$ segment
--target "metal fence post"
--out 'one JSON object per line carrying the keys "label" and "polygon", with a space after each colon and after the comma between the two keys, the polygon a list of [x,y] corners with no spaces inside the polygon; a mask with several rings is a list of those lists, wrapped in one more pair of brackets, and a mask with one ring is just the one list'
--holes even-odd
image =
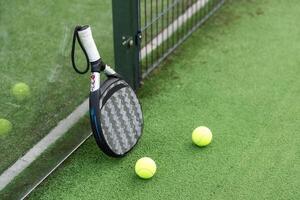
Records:
{"label": "metal fence post", "polygon": [[139,65],[139,58],[140,44],[138,35],[139,29],[139,0],[112,0],[113,22],[114,45],[115,67],[116,71],[123,76],[124,79],[136,90],[139,86],[141,79],[141,71]]}

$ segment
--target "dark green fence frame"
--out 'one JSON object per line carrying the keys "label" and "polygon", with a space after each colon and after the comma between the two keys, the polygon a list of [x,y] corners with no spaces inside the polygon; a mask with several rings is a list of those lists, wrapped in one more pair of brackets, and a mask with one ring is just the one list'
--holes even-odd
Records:
{"label": "dark green fence frame", "polygon": [[128,82],[136,90],[139,86],[142,79],[147,76],[153,70],[184,41],[213,14],[221,7],[225,0],[112,0],[114,37],[114,52],[116,69]]}
{"label": "dark green fence frame", "polygon": [[114,45],[115,67],[118,73],[122,75],[125,80],[135,89],[137,89],[141,80],[141,75],[139,65],[139,53],[140,47],[138,30],[139,32],[139,0],[112,0],[113,19]]}

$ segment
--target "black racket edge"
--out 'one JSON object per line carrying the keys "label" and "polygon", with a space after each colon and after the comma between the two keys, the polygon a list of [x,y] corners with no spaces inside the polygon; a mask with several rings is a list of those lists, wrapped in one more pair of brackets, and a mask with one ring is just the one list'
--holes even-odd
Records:
{"label": "black racket edge", "polygon": [[[137,144],[143,133],[144,128],[144,124],[143,109],[138,98],[137,99],[141,109],[142,113],[142,119],[141,134],[137,141],[129,150],[122,154],[117,154],[113,151],[111,149],[106,141],[102,131],[100,119],[100,113],[99,104],[100,100],[101,96],[102,95],[92,94],[96,92],[91,92],[90,95],[90,116],[92,132],[98,146],[105,154],[109,156],[118,158],[123,157],[133,149]],[[117,82],[118,81],[123,81],[127,85],[123,87],[130,87],[130,88],[134,93],[134,91],[126,82],[126,81],[118,77],[110,77],[102,83],[101,88],[97,91],[100,92],[101,90],[101,94],[105,93],[109,87],[111,85]],[[95,111],[98,106],[98,112],[96,112],[96,115],[91,113],[91,111]],[[100,97],[98,100],[97,96]],[[104,104],[100,106],[103,107]]]}
{"label": "black racket edge", "polygon": [[[122,154],[117,154],[113,151],[111,149],[107,143],[104,137],[101,127],[101,123],[102,122],[98,121],[99,133],[98,135],[96,128],[94,127],[93,126],[98,125],[94,124],[92,126],[95,140],[102,151],[108,155],[114,157],[122,157],[124,156],[133,149],[138,142],[143,132],[144,126],[144,119],[142,115],[142,119],[141,134],[139,138],[138,138],[136,143],[126,152]],[[122,81],[126,84],[124,87],[130,87],[130,88],[134,93],[134,91],[124,80],[117,78],[113,81],[109,80],[109,79],[104,82],[102,87],[104,88],[102,94],[108,89],[110,85],[116,82],[121,80]],[[143,115],[142,107],[138,98],[137,99],[141,109]],[[121,82],[119,85],[122,84]],[[113,94],[112,92],[111,96]],[[103,103],[102,107],[104,105]],[[91,121],[94,122],[94,120]],[[96,118],[99,119],[101,118]],[[121,89],[120,87],[119,89]],[[117,89],[116,91],[118,91]]]}
{"label": "black racket edge", "polygon": [[[122,155],[115,154],[110,148],[108,144],[105,139],[104,134],[103,136],[100,118],[100,113],[99,104],[101,96],[102,90],[104,91],[107,90],[110,85],[114,83],[119,80],[111,81],[110,80],[112,79],[108,79],[104,81],[99,89],[99,90],[90,93],[90,118],[93,135],[99,148],[107,155],[113,157],[122,157]],[[96,94],[99,93],[101,94]]]}

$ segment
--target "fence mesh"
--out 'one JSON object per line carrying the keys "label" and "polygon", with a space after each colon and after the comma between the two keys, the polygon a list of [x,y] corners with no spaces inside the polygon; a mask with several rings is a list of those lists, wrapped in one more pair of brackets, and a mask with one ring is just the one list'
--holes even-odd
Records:
{"label": "fence mesh", "polygon": [[141,39],[140,62],[142,78],[146,77],[152,70],[156,67],[172,52],[194,31],[206,21],[224,2],[224,0],[140,0],[140,22],[142,39]]}

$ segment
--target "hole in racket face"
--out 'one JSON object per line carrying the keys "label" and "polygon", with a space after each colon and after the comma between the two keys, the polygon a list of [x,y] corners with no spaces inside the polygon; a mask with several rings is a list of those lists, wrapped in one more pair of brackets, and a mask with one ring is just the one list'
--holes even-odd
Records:
{"label": "hole in racket face", "polygon": [[142,132],[143,124],[143,120],[141,107],[135,93],[125,82],[121,81],[117,81],[106,90],[102,96],[100,102],[100,117],[102,132],[108,146],[114,153],[118,155],[122,155],[126,153],[132,149],[137,142]]}

